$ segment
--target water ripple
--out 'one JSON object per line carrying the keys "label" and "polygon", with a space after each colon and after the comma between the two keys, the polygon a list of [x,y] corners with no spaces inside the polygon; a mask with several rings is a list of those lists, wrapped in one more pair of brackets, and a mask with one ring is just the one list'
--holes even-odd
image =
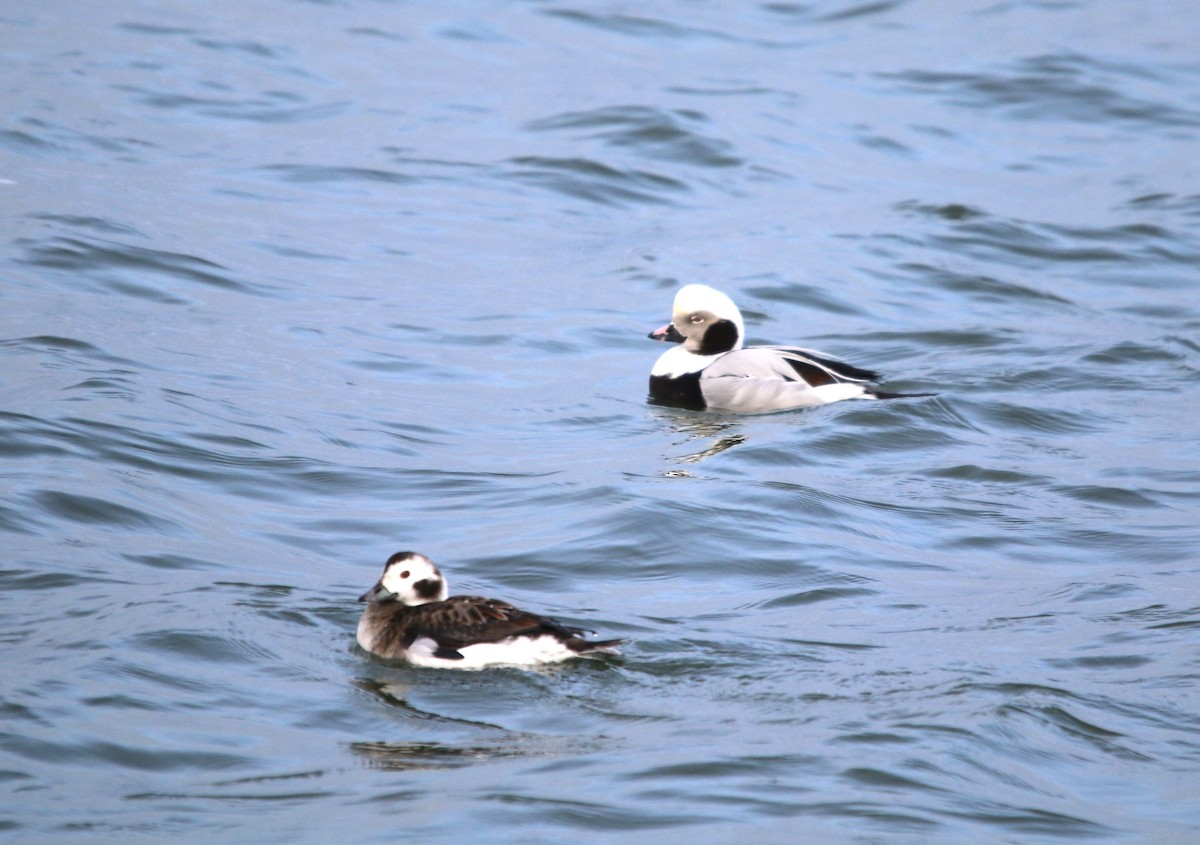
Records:
{"label": "water ripple", "polygon": [[[1108,125],[1117,124],[1133,129],[1141,127],[1200,127],[1200,110],[1183,108],[1173,102],[1169,92],[1172,86],[1162,84],[1167,77],[1194,77],[1187,69],[1161,68],[1154,70],[1144,63],[1137,66],[1105,62],[1077,53],[1055,53],[1022,59],[1009,68],[988,73],[963,73],[914,70],[880,76],[902,82],[912,90],[941,95],[954,105],[1000,112],[1018,120],[1070,121]],[[1130,87],[1144,88],[1161,87],[1161,99],[1134,95],[1123,90]]]}
{"label": "water ripple", "polygon": [[[108,241],[70,237],[55,237],[38,241],[19,241],[25,253],[18,263],[38,268],[55,270],[70,275],[75,284],[80,276],[93,280],[101,289],[162,304],[180,305],[190,302],[184,293],[188,285],[193,284],[257,296],[273,295],[272,289],[264,285],[234,278],[225,267],[201,257]],[[146,278],[153,278],[166,283],[168,289],[151,286]]]}
{"label": "water ripple", "polygon": [[686,183],[660,174],[641,170],[624,170],[591,160],[578,158],[553,158],[533,156],[523,156],[510,161],[511,169],[504,173],[502,178],[541,188],[602,205],[651,204],[674,204],[676,195],[690,191]]}
{"label": "water ripple", "polygon": [[703,129],[708,122],[703,114],[693,111],[669,111],[643,106],[611,106],[583,112],[569,112],[534,121],[527,125],[527,130],[544,132],[568,132],[576,137],[599,140],[616,149],[625,149],[648,158],[704,167],[727,168],[745,164],[744,160],[732,153],[732,145],[721,139],[705,135]]}
{"label": "water ripple", "polygon": [[181,530],[181,526],[143,511],[100,498],[52,490],[39,490],[32,495],[32,499],[46,516],[70,522],[105,525],[130,529],[150,530],[169,533]]}
{"label": "water ripple", "polygon": [[693,26],[683,25],[664,18],[618,13],[599,13],[577,9],[558,8],[546,10],[544,14],[586,26],[619,34],[652,40],[663,39],[690,39],[724,41],[732,38],[727,32]]}
{"label": "water ripple", "polygon": [[[284,14],[220,0],[181,8],[102,4],[25,3],[5,17],[11,43],[0,59],[13,114],[0,132],[0,192],[10,210],[0,298],[1,628],[7,682],[0,710],[0,778],[11,794],[0,829],[23,841],[341,841],[457,841],[486,829],[513,840],[795,841],[916,843],[1195,840],[1200,728],[1195,660],[1200,496],[1194,397],[1200,384],[1200,195],[1194,186],[1199,45],[1188,0],[929,4],[909,0],[731,3],[290,3]],[[853,402],[756,418],[685,412],[645,404],[646,374],[662,347],[645,341],[681,283],[701,280],[737,299],[754,342],[806,343],[887,373],[891,388],[937,392],[922,401]],[[360,595],[397,547],[432,553],[457,591],[487,593],[630,642],[614,660],[468,674],[372,661],[354,642]]]}
{"label": "water ripple", "polygon": [[410,184],[419,181],[414,177],[395,171],[355,167],[335,167],[315,165],[268,165],[259,169],[286,181],[304,184],[347,183],[365,182],[370,183]]}

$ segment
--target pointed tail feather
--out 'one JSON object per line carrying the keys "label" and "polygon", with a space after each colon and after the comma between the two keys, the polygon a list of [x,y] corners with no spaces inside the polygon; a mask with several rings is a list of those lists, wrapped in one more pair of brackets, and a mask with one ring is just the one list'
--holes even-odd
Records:
{"label": "pointed tail feather", "polygon": [[624,644],[628,641],[624,639],[613,639],[601,641],[592,641],[578,640],[568,645],[581,656],[588,657],[604,654],[613,655],[620,655],[619,646]]}
{"label": "pointed tail feather", "polygon": [[885,400],[896,399],[932,397],[940,395],[936,393],[900,393],[883,391],[871,388],[866,391],[868,396],[877,399]]}

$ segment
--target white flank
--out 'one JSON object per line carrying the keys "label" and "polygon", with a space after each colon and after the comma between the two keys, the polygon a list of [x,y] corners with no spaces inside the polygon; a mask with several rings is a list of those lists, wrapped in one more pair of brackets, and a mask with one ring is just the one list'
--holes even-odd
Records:
{"label": "white flank", "polygon": [[372,652],[375,638],[371,633],[368,623],[368,617],[365,611],[360,618],[357,626],[356,635],[356,640],[361,647],[368,652]]}
{"label": "white flank", "polygon": [[498,666],[530,666],[561,662],[578,655],[553,636],[543,635],[536,638],[524,637],[513,637],[493,643],[479,643],[458,649],[464,659],[455,660],[436,657],[432,655],[438,646],[432,638],[419,637],[407,651],[406,657],[413,665],[434,668],[446,668],[472,670]]}
{"label": "white flank", "polygon": [[868,395],[866,388],[857,383],[838,383],[834,384],[823,385],[813,388],[813,392],[821,398],[823,402],[828,403],[849,399],[860,398]]}

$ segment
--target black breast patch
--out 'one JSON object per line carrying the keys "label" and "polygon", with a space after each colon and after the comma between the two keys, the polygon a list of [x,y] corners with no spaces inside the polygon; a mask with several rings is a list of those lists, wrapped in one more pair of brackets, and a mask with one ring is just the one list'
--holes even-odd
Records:
{"label": "black breast patch", "polygon": [[706,406],[700,386],[700,371],[676,376],[651,375],[649,381],[650,398],[653,403],[694,410],[705,410]]}

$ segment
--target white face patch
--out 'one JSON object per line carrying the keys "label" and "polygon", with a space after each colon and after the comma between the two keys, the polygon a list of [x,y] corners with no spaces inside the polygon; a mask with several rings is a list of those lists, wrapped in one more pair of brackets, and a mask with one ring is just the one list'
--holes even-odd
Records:
{"label": "white face patch", "polygon": [[745,332],[743,318],[735,303],[725,294],[705,285],[691,284],[679,289],[673,304],[673,324],[679,332],[688,338],[684,346],[695,353],[702,348],[704,336],[710,326],[724,320],[733,323],[737,330],[735,349],[742,347]]}
{"label": "white face patch", "polygon": [[727,319],[741,324],[741,317],[739,309],[729,296],[707,285],[691,284],[683,287],[677,294],[673,303],[673,316],[678,330],[686,334],[688,325],[687,319],[690,315],[707,313],[715,319]]}
{"label": "white face patch", "polygon": [[[432,561],[422,555],[413,555],[393,562],[387,567],[381,580],[382,586],[389,592],[397,595],[400,601],[406,604],[416,604],[445,598],[446,592],[445,582],[437,568]],[[442,587],[437,596],[420,595],[413,586],[422,581],[434,581],[442,583]]]}

